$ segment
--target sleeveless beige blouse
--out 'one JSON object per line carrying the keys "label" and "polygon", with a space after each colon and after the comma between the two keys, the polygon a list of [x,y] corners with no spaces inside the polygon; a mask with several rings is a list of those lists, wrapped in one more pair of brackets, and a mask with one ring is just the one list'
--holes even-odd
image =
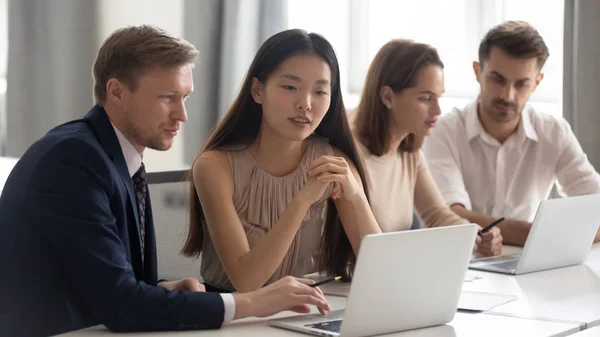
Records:
{"label": "sleeveless beige blouse", "polygon": [[[234,182],[234,190],[233,203],[247,237],[250,249],[257,245],[263,237],[267,234],[283,213],[296,194],[306,184],[308,171],[312,161],[323,155],[333,155],[333,149],[325,139],[313,135],[308,141],[305,152],[299,166],[292,172],[285,176],[279,177],[271,175],[258,166],[256,162],[248,150],[226,152],[229,160]],[[287,275],[300,277],[312,271],[314,267],[313,258],[320,244],[323,226],[325,222],[327,200],[331,194],[330,186],[320,200],[310,207],[302,222],[301,226],[282,262],[266,284],[273,282]],[[235,290],[229,279],[217,254],[205,222],[203,228],[204,232],[203,249],[201,263],[201,274],[207,284],[225,290]]]}

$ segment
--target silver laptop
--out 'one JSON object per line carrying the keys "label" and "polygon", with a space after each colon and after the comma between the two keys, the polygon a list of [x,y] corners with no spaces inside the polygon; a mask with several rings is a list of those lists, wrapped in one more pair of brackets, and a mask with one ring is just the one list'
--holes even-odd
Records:
{"label": "silver laptop", "polygon": [[472,269],[511,274],[515,275],[563,267],[580,264],[586,259],[600,224],[600,194],[588,195],[546,200],[541,202],[536,213],[531,230],[521,253],[517,254],[488,258],[474,259],[469,266]]}
{"label": "silver laptop", "polygon": [[277,327],[323,336],[361,337],[401,331],[444,324],[452,321],[456,312],[463,282],[471,256],[477,230],[476,224],[461,225],[390,233],[368,235],[362,241],[345,310],[332,311],[326,317],[318,314],[297,316],[271,320],[270,324]]}

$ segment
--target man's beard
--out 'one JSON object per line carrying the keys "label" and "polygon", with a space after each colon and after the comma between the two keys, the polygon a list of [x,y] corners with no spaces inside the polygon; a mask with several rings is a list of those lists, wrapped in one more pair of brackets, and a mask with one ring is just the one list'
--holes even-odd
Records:
{"label": "man's beard", "polygon": [[507,123],[517,119],[520,115],[523,107],[519,107],[517,103],[513,102],[509,102],[499,98],[484,101],[483,106],[486,114],[497,123]]}
{"label": "man's beard", "polygon": [[159,151],[164,151],[170,149],[170,144],[164,144],[162,140],[159,135],[157,135],[151,138],[145,137],[143,135],[142,129],[133,122],[128,119],[125,124],[125,130],[124,134],[129,138],[131,143],[134,143],[145,148],[148,148]]}

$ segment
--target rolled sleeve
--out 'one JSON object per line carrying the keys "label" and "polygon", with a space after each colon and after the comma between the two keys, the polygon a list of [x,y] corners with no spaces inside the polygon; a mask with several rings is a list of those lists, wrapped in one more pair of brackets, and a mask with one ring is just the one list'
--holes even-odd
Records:
{"label": "rolled sleeve", "polygon": [[574,134],[568,122],[562,120],[561,126],[563,137],[563,141],[559,144],[564,144],[556,167],[556,175],[563,192],[568,196],[600,193],[600,176],[589,161],[586,155]]}

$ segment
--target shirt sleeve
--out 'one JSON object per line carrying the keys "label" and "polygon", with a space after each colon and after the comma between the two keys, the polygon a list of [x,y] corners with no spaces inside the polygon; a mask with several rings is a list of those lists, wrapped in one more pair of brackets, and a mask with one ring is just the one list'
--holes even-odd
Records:
{"label": "shirt sleeve", "polygon": [[416,210],[422,220],[425,227],[434,227],[456,225],[470,222],[456,215],[444,201],[431,175],[427,164],[422,153],[419,152],[418,154],[417,179],[415,185],[415,194],[414,201]]}
{"label": "shirt sleeve", "polygon": [[447,123],[440,123],[438,126],[426,140],[423,146],[423,153],[428,165],[430,174],[437,187],[442,198],[447,205],[460,204],[470,210],[472,206],[470,198],[465,186],[460,168],[457,144],[454,140],[451,133],[465,132],[462,130],[451,130],[451,126]]}
{"label": "shirt sleeve", "polygon": [[226,293],[222,293],[220,294],[223,300],[224,306],[224,314],[223,325],[228,324],[232,321],[235,315],[235,300],[232,294]]}
{"label": "shirt sleeve", "polygon": [[563,136],[561,141],[562,147],[556,169],[556,174],[558,182],[564,193],[569,196],[600,193],[600,176],[589,161],[573,132],[571,127],[564,118],[561,122],[561,127]]}

